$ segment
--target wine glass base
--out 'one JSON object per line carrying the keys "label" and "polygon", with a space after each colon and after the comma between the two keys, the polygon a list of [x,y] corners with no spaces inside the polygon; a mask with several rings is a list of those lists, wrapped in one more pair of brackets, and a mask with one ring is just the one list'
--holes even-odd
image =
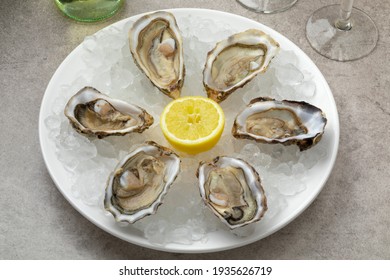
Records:
{"label": "wine glass base", "polygon": [[353,8],[350,19],[352,28],[348,30],[343,30],[339,29],[334,25],[339,18],[340,10],[340,5],[336,4],[336,5],[325,6],[314,12],[307,22],[306,29],[306,36],[311,46],[320,54],[330,59],[340,61],[349,61],[358,59],[366,56],[374,50],[378,40],[378,30],[372,19],[365,13],[357,8]]}
{"label": "wine glass base", "polygon": [[67,0],[54,0],[57,6],[63,14],[70,18],[77,21],[84,22],[94,22],[104,20],[112,16],[117,13],[119,9],[123,6],[125,0],[95,0],[89,1]]}
{"label": "wine glass base", "polygon": [[267,13],[265,14],[272,13],[281,12],[286,10],[293,6],[297,1],[298,0],[278,0],[274,1],[270,0],[235,0],[244,7],[250,10],[260,13]]}

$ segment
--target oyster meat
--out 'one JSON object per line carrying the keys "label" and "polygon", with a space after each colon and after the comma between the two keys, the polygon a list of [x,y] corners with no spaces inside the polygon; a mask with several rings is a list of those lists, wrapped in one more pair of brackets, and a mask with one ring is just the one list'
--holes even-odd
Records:
{"label": "oyster meat", "polygon": [[131,132],[136,132],[140,133],[153,124],[153,117],[140,107],[123,101],[110,98],[91,87],[84,87],[68,101],[64,112],[72,125],[78,132],[85,134],[102,138],[111,135],[124,135]]}
{"label": "oyster meat", "polygon": [[310,148],[320,141],[324,131],[327,120],[324,113],[318,108],[308,103],[301,101],[293,101],[285,100],[279,101],[274,99],[261,97],[253,99],[243,111],[239,113],[235,119],[232,130],[233,136],[237,138],[250,139],[260,142],[267,143],[280,143],[284,145],[289,145],[294,144],[298,145],[301,151]]}
{"label": "oyster meat", "polygon": [[129,32],[129,47],[135,62],[157,88],[165,94],[174,99],[179,97],[181,89],[183,85],[185,73],[182,40],[182,38],[174,16],[168,12],[160,11],[151,14],[145,15],[135,22]]}
{"label": "oyster meat", "polygon": [[118,165],[110,176],[107,184],[104,202],[105,208],[107,211],[111,212],[117,221],[124,222],[133,223],[147,215],[154,214],[161,203],[178,174],[180,169],[180,159],[174,152],[151,141],[128,154]]}
{"label": "oyster meat", "polygon": [[213,50],[208,53],[206,62],[203,73],[203,83],[207,93],[208,97],[217,102],[223,101],[233,92],[237,89],[242,87],[260,73],[265,72],[272,59],[279,51],[279,44],[268,35],[261,31],[256,29],[249,29],[249,30],[239,33],[233,35],[224,40],[217,43]]}
{"label": "oyster meat", "polygon": [[246,225],[260,220],[263,216],[267,209],[267,204],[266,199],[259,175],[253,167],[242,159],[235,158],[224,156],[217,157],[211,162],[200,162],[197,172],[197,176],[199,180],[199,187],[201,196],[205,203],[222,222],[232,229]]}

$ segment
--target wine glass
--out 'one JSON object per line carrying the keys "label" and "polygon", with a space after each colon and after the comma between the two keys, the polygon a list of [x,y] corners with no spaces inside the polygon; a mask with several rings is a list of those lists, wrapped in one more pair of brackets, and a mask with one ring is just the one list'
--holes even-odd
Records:
{"label": "wine glass", "polygon": [[306,26],[306,35],[309,42],[314,49],[322,55],[328,58],[339,61],[349,61],[358,59],[366,56],[374,50],[378,40],[378,30],[374,22],[366,13],[359,9],[353,7],[353,0],[341,0],[341,5],[337,4],[323,7],[314,12],[309,19]]}
{"label": "wine glass", "polygon": [[110,17],[114,15],[123,5],[125,0],[54,0],[58,8],[67,16],[75,20],[85,22],[93,22],[102,20]]}
{"label": "wine glass", "polygon": [[288,9],[292,6],[298,1],[296,0],[237,0],[238,4],[239,3],[246,8],[247,8],[253,11],[261,13],[272,13],[284,11]]}

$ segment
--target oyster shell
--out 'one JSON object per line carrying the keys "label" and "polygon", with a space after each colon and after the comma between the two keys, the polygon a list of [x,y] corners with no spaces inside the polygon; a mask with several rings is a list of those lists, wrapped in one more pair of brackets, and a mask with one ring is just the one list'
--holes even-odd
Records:
{"label": "oyster shell", "polygon": [[274,99],[261,97],[253,99],[243,111],[239,113],[235,119],[232,130],[233,136],[237,138],[250,139],[260,142],[267,143],[280,143],[284,145],[289,145],[294,144],[298,145],[301,151],[310,148],[321,140],[327,120],[324,113],[318,108],[308,103],[301,101],[293,101],[285,100],[279,101]]}
{"label": "oyster shell", "polygon": [[105,208],[107,211],[111,212],[117,221],[124,222],[133,223],[147,215],[154,214],[161,203],[178,174],[180,169],[180,159],[174,152],[151,141],[128,154],[118,165],[110,176],[107,184],[104,202]]}
{"label": "oyster shell", "polygon": [[248,29],[250,30],[235,34],[220,42],[208,53],[206,62],[203,73],[203,83],[209,97],[215,101],[220,102],[224,100],[233,92],[237,89],[242,87],[260,73],[265,72],[272,59],[279,51],[279,44],[268,35],[261,31],[256,29]]}
{"label": "oyster shell", "polygon": [[182,42],[182,38],[174,16],[170,13],[161,11],[146,15],[137,20],[129,31],[129,47],[135,62],[138,66],[146,75],[153,84],[161,91],[168,96],[175,99],[179,97],[181,89],[183,85],[185,72]]}
{"label": "oyster shell", "polygon": [[153,117],[140,107],[120,100],[110,98],[106,95],[91,87],[85,87],[68,100],[64,113],[74,128],[80,133],[98,137],[101,138],[112,135],[124,135],[131,132],[136,132],[140,133],[153,124]]}
{"label": "oyster shell", "polygon": [[201,196],[205,203],[222,222],[232,229],[246,225],[260,220],[263,216],[267,209],[267,204],[266,199],[259,175],[253,167],[242,159],[223,156],[215,158],[212,162],[200,162],[197,172],[197,176],[199,179],[199,187]]}

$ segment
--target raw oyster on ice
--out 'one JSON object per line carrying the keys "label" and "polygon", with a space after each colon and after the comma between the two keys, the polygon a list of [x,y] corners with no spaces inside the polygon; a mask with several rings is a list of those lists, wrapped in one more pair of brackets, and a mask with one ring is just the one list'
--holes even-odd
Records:
{"label": "raw oyster on ice", "polygon": [[301,101],[294,101],[284,100],[280,101],[273,99],[260,97],[252,100],[243,111],[239,113],[235,119],[232,130],[233,136],[237,138],[250,139],[260,142],[267,143],[280,143],[284,145],[289,145],[294,144],[298,145],[301,151],[308,149],[320,141],[324,131],[327,120],[324,113],[318,108],[308,103]]}
{"label": "raw oyster on ice", "polygon": [[179,97],[181,89],[183,85],[185,72],[184,63],[182,38],[174,16],[168,12],[159,11],[151,14],[145,15],[135,22],[129,32],[129,47],[135,62],[146,75],[153,84],[161,91],[168,96],[175,99]]}
{"label": "raw oyster on ice", "polygon": [[113,99],[91,87],[84,87],[69,100],[65,108],[65,114],[74,128],[80,133],[101,138],[112,135],[124,135],[128,133],[135,132],[140,133],[152,125],[154,120],[152,116],[146,112],[143,108],[117,99]]}
{"label": "raw oyster on ice", "polygon": [[233,35],[224,40],[217,43],[213,50],[208,53],[206,62],[203,73],[203,83],[207,93],[208,97],[217,102],[223,101],[233,92],[237,89],[242,87],[260,73],[265,72],[272,59],[279,51],[279,44],[268,35],[261,31],[256,29],[249,29],[249,30],[239,33]]}
{"label": "raw oyster on ice", "polygon": [[118,165],[110,176],[107,184],[104,202],[105,208],[107,211],[111,212],[117,221],[133,223],[147,215],[154,214],[159,206],[162,202],[170,187],[175,180],[180,170],[180,159],[173,151],[154,142],[150,141],[128,154]]}
{"label": "raw oyster on ice", "polygon": [[216,158],[211,162],[200,162],[197,172],[197,176],[199,180],[199,187],[201,196],[205,203],[213,212],[218,217],[231,229],[243,226],[260,220],[263,216],[267,209],[267,203],[265,195],[259,175],[253,167],[242,159],[222,156]]}

